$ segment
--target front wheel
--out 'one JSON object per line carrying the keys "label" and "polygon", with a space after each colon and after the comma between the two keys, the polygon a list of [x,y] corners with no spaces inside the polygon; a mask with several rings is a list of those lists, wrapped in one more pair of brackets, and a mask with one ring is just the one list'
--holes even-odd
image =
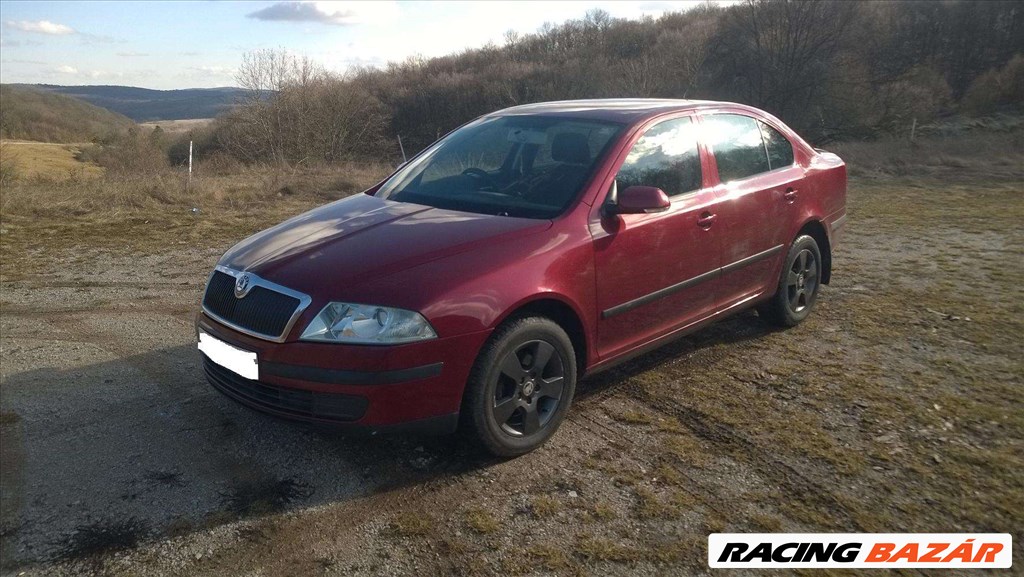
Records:
{"label": "front wheel", "polygon": [[820,250],[814,238],[808,235],[802,235],[795,240],[788,253],[781,275],[775,296],[758,308],[759,315],[772,324],[785,327],[795,326],[801,322],[809,315],[814,304],[821,285],[821,257]]}
{"label": "front wheel", "polygon": [[563,329],[551,320],[541,317],[527,317],[513,320],[498,328],[479,354],[469,379],[462,409],[465,432],[492,454],[505,457],[518,456],[534,450],[550,438],[561,423],[572,401],[576,382],[576,361],[571,341]]}

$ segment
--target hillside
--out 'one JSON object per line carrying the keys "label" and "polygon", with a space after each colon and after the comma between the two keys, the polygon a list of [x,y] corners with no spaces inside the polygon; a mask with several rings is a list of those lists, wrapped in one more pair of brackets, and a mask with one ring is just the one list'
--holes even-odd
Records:
{"label": "hillside", "polygon": [[20,86],[0,85],[0,137],[47,142],[86,142],[104,136],[114,130],[126,129],[133,125],[130,119],[122,115],[68,96],[46,92]]}
{"label": "hillside", "polygon": [[121,114],[137,122],[206,118],[214,117],[230,108],[235,101],[242,93],[242,89],[227,87],[223,88],[164,90],[158,90],[121,86],[78,86],[32,85],[32,88],[74,97]]}

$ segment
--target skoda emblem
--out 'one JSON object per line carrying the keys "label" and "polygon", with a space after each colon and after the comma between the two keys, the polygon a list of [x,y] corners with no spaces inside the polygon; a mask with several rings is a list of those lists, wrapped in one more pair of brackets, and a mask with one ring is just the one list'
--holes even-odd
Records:
{"label": "skoda emblem", "polygon": [[242,298],[246,296],[251,286],[251,281],[249,273],[245,273],[237,277],[234,288],[234,293],[237,298]]}

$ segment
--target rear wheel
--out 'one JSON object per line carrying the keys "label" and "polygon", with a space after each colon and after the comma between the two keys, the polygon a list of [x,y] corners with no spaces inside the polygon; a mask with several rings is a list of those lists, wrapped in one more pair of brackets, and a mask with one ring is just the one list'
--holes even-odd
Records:
{"label": "rear wheel", "polygon": [[571,341],[563,329],[551,320],[541,317],[527,317],[514,320],[499,327],[479,354],[468,382],[463,407],[463,420],[467,434],[493,454],[499,456],[516,456],[532,451],[548,440],[558,428],[571,404],[576,382],[576,363]]}
{"label": "rear wheel", "polygon": [[810,235],[802,235],[795,240],[790,249],[780,277],[775,297],[758,308],[759,314],[769,322],[778,326],[791,327],[800,323],[810,314],[821,286],[821,254],[816,241]]}

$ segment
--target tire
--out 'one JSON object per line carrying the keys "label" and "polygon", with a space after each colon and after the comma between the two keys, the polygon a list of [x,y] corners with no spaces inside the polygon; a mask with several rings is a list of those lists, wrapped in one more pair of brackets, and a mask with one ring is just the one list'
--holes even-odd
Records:
{"label": "tire", "polygon": [[569,337],[559,325],[544,317],[524,317],[508,321],[499,327],[486,343],[479,354],[469,377],[462,407],[463,434],[495,456],[512,457],[527,453],[539,447],[553,435],[563,420],[571,404],[575,389],[577,373],[575,354]]}
{"label": "tire", "polygon": [[808,235],[801,235],[794,241],[789,250],[779,280],[776,293],[770,300],[758,307],[758,314],[771,324],[782,327],[792,327],[797,325],[809,316],[821,287],[821,257],[820,250],[814,238]]}

